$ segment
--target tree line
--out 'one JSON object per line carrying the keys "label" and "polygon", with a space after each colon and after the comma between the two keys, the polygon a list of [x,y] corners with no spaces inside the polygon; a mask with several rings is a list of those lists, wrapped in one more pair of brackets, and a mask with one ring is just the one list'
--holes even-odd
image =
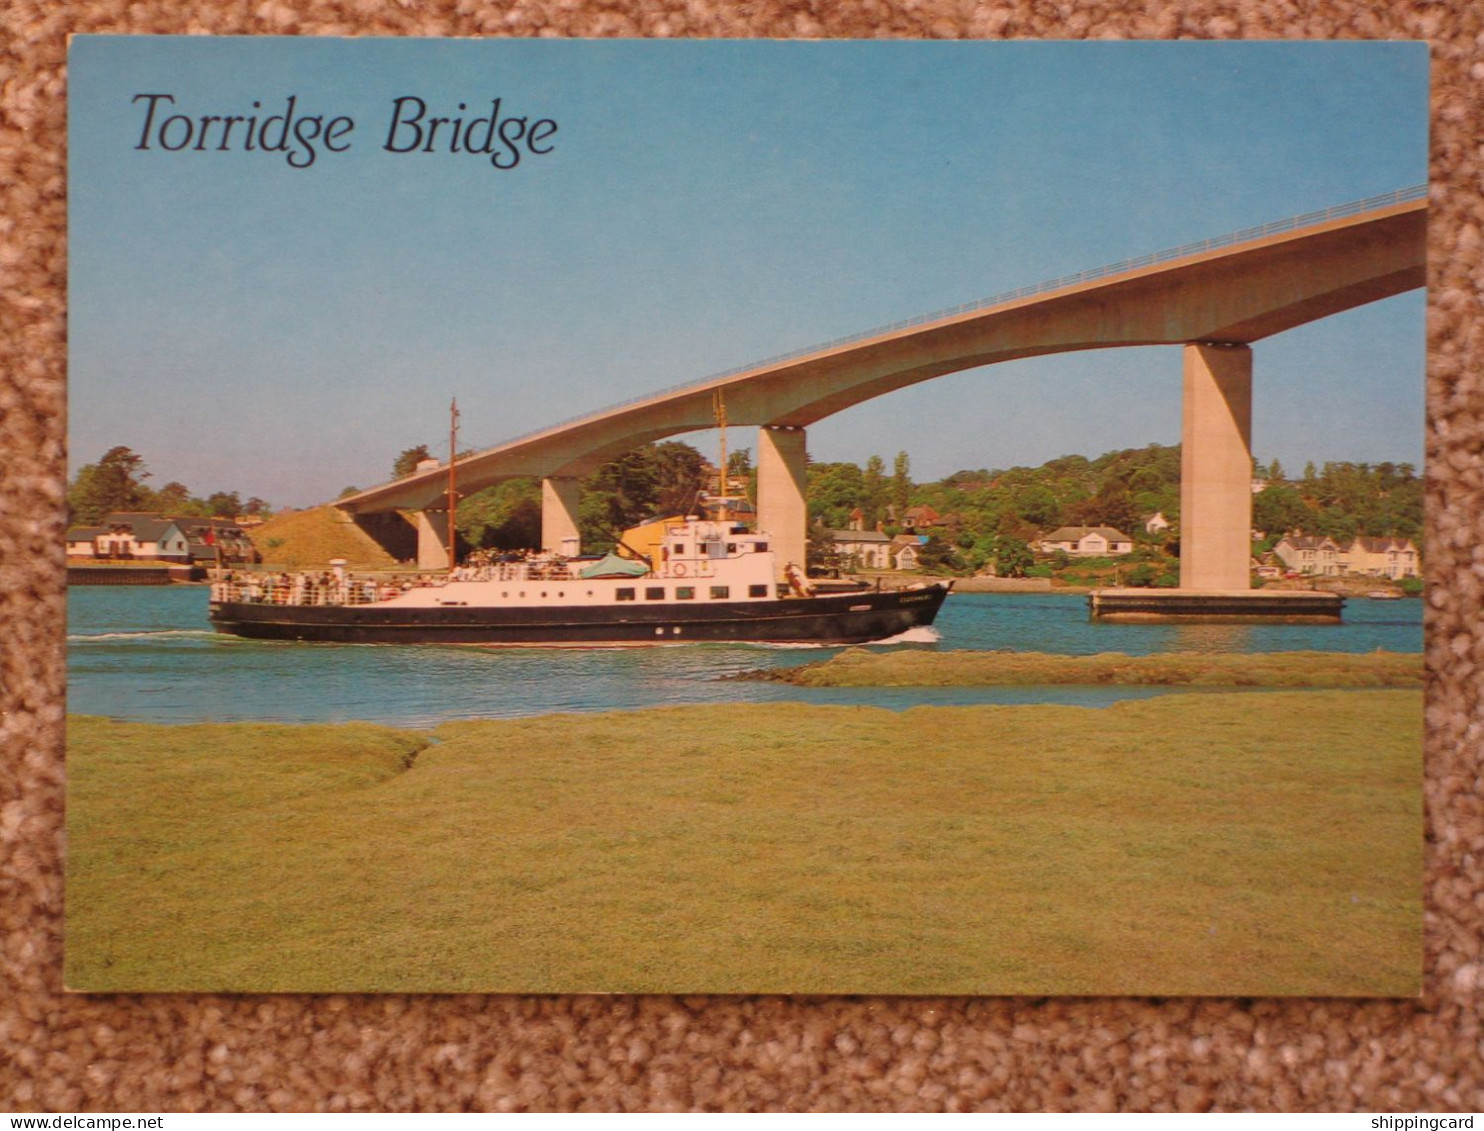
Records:
{"label": "tree line", "polygon": [[[908,510],[926,506],[943,518],[943,524],[928,530],[920,554],[927,568],[973,573],[993,564],[1004,575],[1022,574],[1034,561],[1031,544],[1059,526],[1111,526],[1133,537],[1139,559],[1171,559],[1178,554],[1181,458],[1180,445],[1150,445],[1088,457],[1070,454],[1034,467],[962,470],[935,482],[914,481],[907,452],[898,452],[890,465],[877,454],[864,463],[809,461],[806,497],[815,565],[828,567],[834,530],[848,529],[858,517],[861,527],[893,535],[907,531]],[[1357,535],[1422,537],[1422,481],[1412,464],[1330,462],[1307,465],[1301,478],[1289,479],[1277,460],[1254,464],[1254,479],[1266,485],[1254,498],[1254,526],[1266,535],[1264,549],[1294,530],[1346,540]],[[607,463],[583,482],[578,526],[584,548],[599,551],[612,547],[623,530],[656,517],[695,512],[700,495],[715,489],[714,473],[698,450],[681,441],[644,444]],[[514,549],[541,544],[541,492],[539,479],[510,480],[460,501],[459,533],[468,545]],[[747,484],[746,495],[756,500],[756,475],[748,448],[730,452],[727,477]],[[428,451],[420,447],[400,454],[393,475],[409,474]],[[1146,532],[1145,522],[1160,513],[1172,529]]]}
{"label": "tree line", "polygon": [[[817,560],[828,555],[833,530],[848,529],[858,516],[861,527],[893,535],[906,531],[908,510],[928,506],[944,520],[928,531],[923,564],[939,570],[973,572],[994,564],[1004,574],[1021,573],[1034,561],[1029,548],[1036,538],[1062,525],[1112,526],[1133,537],[1142,554],[1171,556],[1177,552],[1176,534],[1144,531],[1145,520],[1157,513],[1179,529],[1180,446],[1152,444],[1090,458],[1071,454],[1034,467],[962,470],[935,482],[915,482],[907,453],[899,451],[890,465],[874,454],[864,463],[810,461],[806,500]],[[1411,463],[1308,463],[1300,477],[1290,478],[1276,461],[1254,464],[1254,478],[1266,485],[1253,499],[1253,521],[1269,544],[1295,530],[1345,540],[1359,535],[1422,538],[1423,482]],[[695,513],[701,496],[715,489],[714,472],[698,450],[679,440],[642,445],[606,463],[583,481],[578,526],[584,547],[596,551],[613,548],[623,530],[660,516]],[[67,491],[72,524],[93,524],[112,511],[143,511],[192,516],[271,515],[268,503],[222,490],[201,498],[176,481],[154,490],[142,457],[120,445],[78,471]],[[459,535],[468,546],[514,549],[541,545],[541,488],[539,478],[506,481],[461,499],[458,516]],[[727,477],[756,499],[756,474],[747,447],[730,452]],[[412,473],[430,449],[421,445],[401,451],[392,464],[393,479]]]}
{"label": "tree line", "polygon": [[1254,499],[1254,527],[1267,533],[1269,542],[1292,530],[1346,541],[1357,536],[1395,536],[1421,542],[1424,516],[1423,482],[1412,463],[1377,463],[1325,462],[1320,468],[1308,462],[1300,479],[1287,479],[1278,460],[1266,466],[1258,465],[1258,476],[1268,484]]}
{"label": "tree line", "polygon": [[236,491],[218,491],[203,497],[194,494],[182,483],[173,480],[156,490],[144,482],[151,476],[142,457],[126,446],[117,446],[108,450],[97,462],[83,466],[67,486],[68,525],[95,525],[111,512],[149,512],[175,517],[232,517],[247,515],[267,517],[273,512],[268,503],[254,496],[244,502]]}

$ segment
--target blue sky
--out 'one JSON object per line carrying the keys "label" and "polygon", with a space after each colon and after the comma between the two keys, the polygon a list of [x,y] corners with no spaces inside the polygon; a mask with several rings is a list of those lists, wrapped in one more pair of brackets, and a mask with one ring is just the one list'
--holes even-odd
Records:
{"label": "blue sky", "polygon": [[[446,444],[448,401],[459,397],[463,446],[482,447],[604,406],[807,345],[1086,268],[1420,183],[1426,179],[1427,57],[1424,45],[1389,43],[994,43],[490,40],[486,41],[80,37],[70,57],[70,440],[73,469],[122,443],[144,456],[155,486],[177,479],[202,495],[221,488],[301,507],[383,481],[402,448]],[[1172,346],[1052,356],[952,375],[857,406],[810,428],[811,457],[855,461],[907,451],[916,479],[1179,440],[1180,351]],[[1261,460],[1423,461],[1424,306],[1418,291],[1258,342],[1253,447]],[[500,98],[502,115],[558,124],[515,168],[497,169],[484,154],[386,151],[394,98],[417,96],[432,116],[475,118]],[[199,150],[168,117],[281,115],[291,94],[298,116],[349,117],[355,126],[305,168],[213,133]],[[144,94],[162,94],[146,148]],[[729,445],[756,446],[739,427]]]}

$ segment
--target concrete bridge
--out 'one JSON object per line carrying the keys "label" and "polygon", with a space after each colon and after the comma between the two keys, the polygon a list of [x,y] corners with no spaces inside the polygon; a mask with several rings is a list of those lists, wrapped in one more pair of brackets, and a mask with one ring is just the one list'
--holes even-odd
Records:
{"label": "concrete bridge", "polygon": [[[1425,285],[1426,187],[1422,186],[1135,259],[879,329],[633,401],[497,445],[457,461],[458,484],[465,493],[517,476],[543,480],[543,545],[554,550],[577,538],[578,481],[613,457],[642,443],[713,427],[714,392],[723,391],[729,423],[758,426],[758,521],[773,537],[780,563],[804,561],[806,536],[805,443],[808,425],[860,402],[948,373],[1036,355],[1121,346],[1184,345],[1181,589],[1243,590],[1250,586],[1252,343],[1296,326]],[[336,505],[357,516],[407,509],[418,514],[420,567],[445,567],[447,468],[412,475],[342,499]]]}

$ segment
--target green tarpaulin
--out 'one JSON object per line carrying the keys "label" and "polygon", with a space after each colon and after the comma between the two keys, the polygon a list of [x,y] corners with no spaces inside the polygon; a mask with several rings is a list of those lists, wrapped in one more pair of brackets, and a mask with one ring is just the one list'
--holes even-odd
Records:
{"label": "green tarpaulin", "polygon": [[578,575],[582,579],[612,577],[638,577],[648,572],[648,567],[642,562],[623,558],[610,552],[604,558],[581,569]]}

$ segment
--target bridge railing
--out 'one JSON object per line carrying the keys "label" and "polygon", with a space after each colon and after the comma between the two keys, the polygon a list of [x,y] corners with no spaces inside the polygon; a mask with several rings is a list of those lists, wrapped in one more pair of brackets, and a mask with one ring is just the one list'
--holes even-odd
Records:
{"label": "bridge railing", "polygon": [[1429,185],[1421,184],[1306,213],[1063,276],[883,325],[776,355],[628,399],[514,437],[494,446],[505,446],[643,402],[692,389],[701,389],[721,380],[879,336],[1037,295],[1261,238],[1426,197]]}

